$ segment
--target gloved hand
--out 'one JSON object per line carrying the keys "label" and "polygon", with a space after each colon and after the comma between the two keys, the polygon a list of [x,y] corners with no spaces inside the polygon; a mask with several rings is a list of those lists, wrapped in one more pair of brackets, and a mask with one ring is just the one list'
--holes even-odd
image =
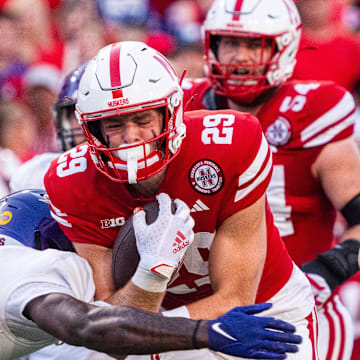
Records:
{"label": "gloved hand", "polygon": [[253,316],[255,314],[268,309],[273,305],[269,303],[263,303],[255,305],[237,307],[224,315],[214,320],[209,321],[208,335],[209,339],[209,347],[213,350],[236,356],[255,359],[285,359],[287,352],[294,353],[298,351],[298,347],[294,344],[300,344],[302,340],[300,336],[294,334],[296,328],[287,322],[269,317]]}
{"label": "gloved hand", "polygon": [[[133,219],[133,223],[137,246],[140,257],[140,261],[135,274],[132,280],[135,284],[148,291],[163,291],[175,271],[181,264],[185,253],[194,239],[193,226],[194,228],[194,221],[190,215],[190,209],[184,202],[178,199],[174,200],[177,209],[173,215],[171,204],[171,199],[166,193],[161,193],[155,197],[159,204],[159,213],[157,219],[150,226],[146,222],[146,216],[145,211],[139,211],[134,214]],[[152,281],[156,279],[158,284],[161,279],[167,281],[160,288]],[[153,278],[155,273],[159,279]]]}

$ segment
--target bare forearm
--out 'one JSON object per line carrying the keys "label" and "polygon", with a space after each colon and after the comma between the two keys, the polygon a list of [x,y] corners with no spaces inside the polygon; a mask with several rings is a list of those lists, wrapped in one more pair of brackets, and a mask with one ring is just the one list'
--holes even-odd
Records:
{"label": "bare forearm", "polygon": [[254,300],[250,301],[244,301],[244,299],[232,296],[225,297],[218,293],[212,295],[203,299],[187,305],[187,309],[188,309],[191,319],[213,319],[224,314],[229,311],[233,308],[237,306],[249,305],[254,303]]}
{"label": "bare forearm", "polygon": [[142,309],[147,311],[158,312],[162,301],[166,292],[159,293],[155,292],[149,292],[142,289],[133,284],[130,280],[123,288],[117,291],[105,301],[112,305],[123,306],[130,306]]}
{"label": "bare forearm", "polygon": [[68,344],[80,346],[114,355],[135,354],[147,354],[167,351],[192,349],[196,347],[206,347],[208,343],[207,322],[178,318],[167,318],[160,315],[147,312],[129,307],[98,307],[80,302],[66,295],[60,294],[51,294],[33,300],[26,308],[26,315],[34,321],[39,327]]}

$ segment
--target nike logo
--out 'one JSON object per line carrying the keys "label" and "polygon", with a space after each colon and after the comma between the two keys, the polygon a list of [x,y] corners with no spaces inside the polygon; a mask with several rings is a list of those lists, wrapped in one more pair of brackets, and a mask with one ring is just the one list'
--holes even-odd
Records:
{"label": "nike logo", "polygon": [[236,341],[238,340],[227,333],[222,329],[220,328],[221,324],[222,323],[218,322],[211,325],[212,329],[219,334],[231,340]]}

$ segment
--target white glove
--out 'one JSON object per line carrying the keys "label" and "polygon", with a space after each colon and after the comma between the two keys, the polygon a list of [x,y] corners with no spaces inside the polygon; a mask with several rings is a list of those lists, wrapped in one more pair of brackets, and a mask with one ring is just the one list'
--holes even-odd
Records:
{"label": "white glove", "polygon": [[189,207],[182,201],[178,199],[174,200],[177,208],[175,214],[172,213],[171,206],[171,199],[166,193],[162,193],[156,196],[159,205],[159,213],[155,222],[149,225],[146,222],[146,215],[144,210],[135,213],[133,217],[133,223],[137,246],[140,257],[140,261],[137,270],[132,279],[133,283],[147,291],[160,292],[166,289],[167,284],[176,270],[181,264],[185,253],[194,239],[193,227],[195,223],[191,216]]}

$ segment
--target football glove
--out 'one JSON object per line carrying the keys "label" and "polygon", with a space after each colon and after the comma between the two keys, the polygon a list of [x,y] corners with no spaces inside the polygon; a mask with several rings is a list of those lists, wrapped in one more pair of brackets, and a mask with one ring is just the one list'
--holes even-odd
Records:
{"label": "football glove", "polygon": [[208,333],[209,341],[209,347],[213,350],[240,357],[256,359],[286,359],[286,353],[294,353],[298,351],[297,345],[302,341],[301,336],[294,334],[296,328],[287,322],[269,317],[254,316],[254,315],[270,308],[273,304],[267,303],[238,307],[214,320],[209,321]]}
{"label": "football glove", "polygon": [[133,222],[137,248],[140,255],[140,261],[137,269],[132,279],[135,284],[145,290],[156,292],[165,290],[166,286],[173,274],[182,263],[183,257],[192,242],[194,238],[194,221],[190,215],[190,208],[182,201],[175,198],[176,210],[174,214],[172,211],[172,200],[167,194],[162,193],[156,196],[159,205],[159,213],[157,219],[151,224],[146,224],[146,215],[144,210],[139,211],[134,213]]}

